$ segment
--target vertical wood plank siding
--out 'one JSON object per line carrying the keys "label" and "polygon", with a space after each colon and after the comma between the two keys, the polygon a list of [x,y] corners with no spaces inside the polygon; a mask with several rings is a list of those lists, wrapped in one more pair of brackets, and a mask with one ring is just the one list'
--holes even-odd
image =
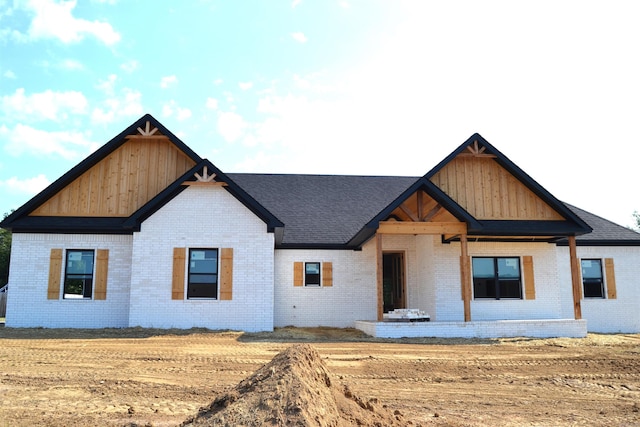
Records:
{"label": "vertical wood plank siding", "polygon": [[60,191],[31,214],[32,216],[112,216],[125,217],[130,215],[145,204],[193,166],[196,164],[164,136],[156,136],[145,139],[137,138],[129,140]]}
{"label": "vertical wood plank siding", "polygon": [[511,220],[515,219],[528,220],[563,220],[560,215],[497,163],[494,159],[478,157],[457,157],[441,169],[437,174],[432,177],[432,182],[452,198],[472,215],[478,219]]}

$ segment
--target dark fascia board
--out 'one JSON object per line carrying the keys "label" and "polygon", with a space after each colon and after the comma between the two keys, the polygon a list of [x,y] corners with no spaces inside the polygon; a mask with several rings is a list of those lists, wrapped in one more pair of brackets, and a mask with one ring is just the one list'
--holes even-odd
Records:
{"label": "dark fascia board", "polygon": [[481,227],[481,232],[470,232],[469,235],[498,236],[547,236],[551,235],[556,236],[571,236],[579,233],[583,230],[577,225],[567,221],[546,221],[524,220],[480,220]]}
{"label": "dark fascia board", "polygon": [[409,197],[418,190],[422,190],[432,197],[459,220],[462,222],[466,222],[469,230],[478,230],[482,227],[479,222],[464,209],[429,180],[423,177],[418,179],[400,195],[370,221],[348,242],[346,246],[351,248],[355,248],[359,247],[372,237],[377,229],[380,221],[387,217]]}
{"label": "dark fascia board", "polygon": [[[576,241],[576,246],[593,247],[603,247],[607,246],[612,247],[633,247],[640,246],[640,240],[604,240],[592,240],[586,239],[582,240],[578,239]],[[554,243],[558,246],[569,246],[569,240],[563,239],[555,242]]]}
{"label": "dark fascia board", "polygon": [[139,119],[123,131],[86,158],[26,203],[11,214],[3,221],[0,223],[0,227],[11,229],[13,228],[13,223],[19,219],[28,215],[81,175],[106,157],[126,142],[126,136],[136,133],[138,127],[145,128],[147,120],[152,127],[157,127],[163,135],[167,136],[171,142],[175,145],[196,163],[198,163],[203,160],[192,150],[159,122],[151,114],[146,114]]}
{"label": "dark fascia board", "polygon": [[514,163],[479,134],[475,133],[448,156],[423,177],[429,180],[446,165],[475,141],[478,141],[481,145],[485,147],[485,152],[494,155],[497,162],[533,192],[561,215],[569,222],[573,223],[576,228],[575,235],[590,233],[592,229],[588,224],[575,214],[561,202]]}
{"label": "dark fascia board", "polygon": [[[185,181],[195,181],[195,173],[201,171],[205,165],[209,172],[216,175],[215,181],[226,183],[225,189],[263,221],[266,223],[268,232],[273,232],[278,228],[285,227],[282,222],[265,208],[207,159],[203,159],[194,166],[165,189],[128,218],[124,225],[127,228],[135,231],[139,231],[142,223],[161,208],[167,203],[187,188],[184,184]],[[276,233],[280,235],[283,233]]]}
{"label": "dark fascia board", "polygon": [[276,249],[307,249],[330,250],[357,250],[361,247],[356,247],[345,244],[319,243],[281,243],[276,245]]}
{"label": "dark fascia board", "polygon": [[131,232],[123,228],[123,222],[127,219],[122,217],[62,217],[26,216],[17,220],[13,223],[12,230],[13,233],[44,233],[67,234],[131,234]]}

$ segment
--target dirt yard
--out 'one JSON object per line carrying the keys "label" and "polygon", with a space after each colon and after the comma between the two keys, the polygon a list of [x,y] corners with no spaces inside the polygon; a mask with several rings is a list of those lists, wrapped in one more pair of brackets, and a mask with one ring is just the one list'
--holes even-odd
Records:
{"label": "dirt yard", "polygon": [[[251,389],[261,393],[256,405],[276,404],[288,383],[281,378],[274,382],[280,394],[268,397],[267,381],[257,390],[262,373],[251,376],[279,353],[297,343],[309,344],[323,364],[308,358],[307,363],[325,365],[330,379],[326,380],[365,409],[393,414],[399,425],[485,426],[556,426],[595,425],[628,426],[640,425],[640,335],[590,335],[584,339],[550,339],[452,340],[430,339],[375,340],[353,330],[284,328],[270,334],[248,334],[202,330],[166,331],[135,329],[92,331],[0,328],[0,426],[175,426],[192,419],[200,409],[224,404],[232,390]],[[322,415],[326,399],[315,399],[313,393],[297,397],[300,408],[307,407]],[[275,373],[279,365],[270,365],[266,371]],[[308,366],[305,372],[325,372]],[[339,425],[358,424],[342,421]]]}

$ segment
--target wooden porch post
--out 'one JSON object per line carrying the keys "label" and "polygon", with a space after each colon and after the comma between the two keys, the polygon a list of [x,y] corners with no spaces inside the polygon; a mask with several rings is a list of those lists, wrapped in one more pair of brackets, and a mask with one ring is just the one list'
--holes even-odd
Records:
{"label": "wooden porch post", "polygon": [[377,320],[382,322],[383,318],[383,305],[384,301],[383,288],[383,262],[382,239],[382,234],[376,232],[376,270],[377,292]]}
{"label": "wooden porch post", "polygon": [[467,238],[466,234],[462,234],[460,237],[461,249],[460,265],[461,277],[461,285],[464,308],[464,321],[467,322],[471,321],[470,298],[471,300],[470,277],[470,262],[468,253]]}
{"label": "wooden porch post", "polygon": [[569,236],[570,261],[571,269],[571,277],[573,293],[574,309],[574,316],[576,320],[582,319],[581,310],[581,302],[582,294],[581,290],[580,269],[577,255],[576,242],[575,236]]}

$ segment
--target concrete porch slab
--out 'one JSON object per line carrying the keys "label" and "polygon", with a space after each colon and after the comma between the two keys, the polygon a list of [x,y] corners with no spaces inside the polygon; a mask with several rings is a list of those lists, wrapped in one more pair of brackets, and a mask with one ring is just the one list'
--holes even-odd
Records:
{"label": "concrete porch slab", "polygon": [[570,319],[537,319],[533,320],[506,320],[459,322],[413,322],[375,321],[355,321],[355,328],[371,336],[381,338],[409,338],[426,337],[449,338],[496,338],[519,337],[546,338],[559,337],[582,338],[587,336],[587,321]]}

